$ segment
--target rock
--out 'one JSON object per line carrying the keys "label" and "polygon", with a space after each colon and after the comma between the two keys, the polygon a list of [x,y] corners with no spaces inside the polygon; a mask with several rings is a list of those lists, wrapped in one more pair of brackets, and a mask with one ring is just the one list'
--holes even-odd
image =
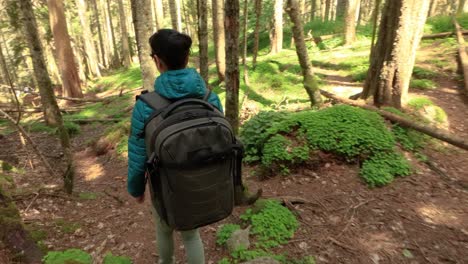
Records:
{"label": "rock", "polygon": [[250,261],[241,263],[242,264],[280,264],[280,262],[270,257],[262,257]]}
{"label": "rock", "polygon": [[250,244],[249,235],[250,231],[250,227],[249,227],[245,229],[240,229],[233,232],[231,236],[227,241],[227,247],[230,252],[233,252],[240,247],[247,249],[249,248]]}

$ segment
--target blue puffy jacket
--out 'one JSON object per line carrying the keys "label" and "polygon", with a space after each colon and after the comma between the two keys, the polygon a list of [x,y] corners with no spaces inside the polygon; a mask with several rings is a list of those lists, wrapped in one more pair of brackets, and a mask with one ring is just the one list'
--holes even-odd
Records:
{"label": "blue puffy jacket", "polygon": [[[143,131],[145,122],[154,110],[141,100],[137,100],[132,114],[131,125],[131,134],[128,141],[128,173],[127,188],[129,193],[134,197],[139,197],[145,192],[145,166],[147,159],[145,143],[145,139],[138,136]],[[186,69],[167,71],[162,74],[156,79],[154,89],[160,95],[168,99],[178,99],[195,97],[196,98],[203,97],[206,93],[207,89],[204,80],[195,69],[188,68]],[[212,93],[208,99],[210,103],[221,111],[223,111],[219,97],[214,93]]]}

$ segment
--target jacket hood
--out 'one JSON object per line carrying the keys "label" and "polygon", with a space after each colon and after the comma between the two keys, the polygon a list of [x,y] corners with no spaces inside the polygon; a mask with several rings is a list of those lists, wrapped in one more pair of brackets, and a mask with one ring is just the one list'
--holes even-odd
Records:
{"label": "jacket hood", "polygon": [[162,74],[156,79],[154,88],[157,93],[164,97],[168,99],[176,99],[190,97],[203,97],[207,91],[205,83],[203,79],[194,68],[187,68],[185,69],[167,71]]}

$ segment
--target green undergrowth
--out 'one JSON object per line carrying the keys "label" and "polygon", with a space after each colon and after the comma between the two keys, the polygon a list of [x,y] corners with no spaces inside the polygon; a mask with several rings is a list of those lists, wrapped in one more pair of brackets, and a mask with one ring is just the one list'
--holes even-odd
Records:
{"label": "green undergrowth", "polygon": [[233,232],[240,229],[240,226],[235,224],[225,224],[219,229],[218,230],[216,236],[216,243],[219,245],[225,245],[227,241],[231,236]]}
{"label": "green undergrowth", "polygon": [[[440,15],[441,16],[437,16],[429,18],[428,18],[425,25],[424,32],[426,34],[432,34],[448,32],[454,31],[455,29],[452,16]],[[467,27],[468,29],[468,13],[464,13],[462,14],[457,16],[457,20],[461,27],[466,29]]]}
{"label": "green undergrowth", "polygon": [[74,222],[70,222],[63,219],[57,219],[55,222],[55,224],[59,227],[60,231],[66,234],[72,234],[78,229],[81,227],[79,223]]}
{"label": "green undergrowth", "polygon": [[[278,112],[261,113],[251,119],[242,127],[240,135],[245,145],[246,151],[246,161],[250,162],[259,161],[263,167],[271,172],[279,170],[288,173],[289,168],[306,163],[314,152],[318,150],[337,155],[350,162],[370,160],[364,163],[360,175],[370,186],[382,186],[392,181],[395,176],[404,176],[409,174],[409,162],[402,158],[397,160],[399,167],[408,169],[394,170],[389,166],[380,167],[378,171],[366,169],[380,159],[385,163],[389,156],[395,157],[403,155],[397,150],[395,136],[389,131],[383,119],[376,113],[345,105],[338,105],[318,111],[306,111],[294,113]],[[252,138],[254,131],[258,133]],[[381,176],[382,180],[375,180]],[[276,122],[270,122],[266,120],[273,120]]]}
{"label": "green undergrowth", "polygon": [[[68,249],[63,251],[52,251],[48,252],[46,256],[42,259],[44,264],[88,264],[95,263],[91,255],[86,252],[79,249]],[[133,264],[130,258],[123,256],[116,256],[109,252],[104,256],[102,263],[105,264]]]}
{"label": "green undergrowth", "polygon": [[142,86],[142,79],[141,70],[139,65],[133,65],[128,69],[122,68],[114,71],[103,77],[99,79],[94,83],[90,86],[92,87],[90,91],[95,92],[101,92],[109,90],[114,90],[118,91],[120,89],[134,89]]}
{"label": "green undergrowth", "polygon": [[437,125],[445,125],[448,121],[448,117],[446,113],[442,108],[438,106],[430,99],[426,97],[412,97],[408,102],[408,106],[419,114],[424,122],[433,123]]}
{"label": "green undergrowth", "polygon": [[435,89],[437,88],[437,84],[433,81],[428,79],[412,79],[410,82],[410,87],[413,88],[424,90],[430,90]]}
{"label": "green undergrowth", "polygon": [[129,93],[119,97],[115,96],[110,102],[100,102],[92,104],[87,105],[84,109],[76,113],[72,114],[64,115],[64,120],[71,119],[86,119],[91,118],[95,119],[112,117],[113,118],[122,118],[127,114],[123,110],[129,106],[134,103],[134,98],[132,94]]}
{"label": "green undergrowth", "polygon": [[439,73],[436,72],[422,67],[416,66],[414,66],[412,76],[418,79],[431,79],[435,78],[439,76]]}
{"label": "green undergrowth", "polygon": [[[23,124],[23,126],[26,130],[26,131],[33,132],[40,132],[49,134],[53,135],[57,135],[58,134],[58,130],[56,127],[52,127],[48,126],[44,123],[40,122],[27,122]],[[64,126],[67,130],[69,135],[74,136],[80,134],[81,130],[80,126],[76,123],[71,121],[64,121]]]}

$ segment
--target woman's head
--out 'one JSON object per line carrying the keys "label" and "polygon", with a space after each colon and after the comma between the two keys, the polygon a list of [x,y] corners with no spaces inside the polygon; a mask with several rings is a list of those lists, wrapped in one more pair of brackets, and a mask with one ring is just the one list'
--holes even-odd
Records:
{"label": "woman's head", "polygon": [[192,39],[187,35],[171,29],[160,29],[150,37],[149,41],[152,51],[151,55],[155,60],[159,71],[172,70],[176,70],[185,68],[188,62],[188,58],[190,51],[192,43]]}

